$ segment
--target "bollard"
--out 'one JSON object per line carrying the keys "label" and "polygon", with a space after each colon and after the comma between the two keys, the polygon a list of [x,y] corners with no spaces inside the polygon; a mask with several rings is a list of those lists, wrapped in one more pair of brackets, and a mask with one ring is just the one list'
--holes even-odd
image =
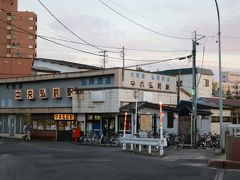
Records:
{"label": "bollard", "polygon": [[151,145],[149,145],[148,148],[148,153],[151,154]]}
{"label": "bollard", "polygon": [[133,144],[131,144],[131,149],[133,152]]}

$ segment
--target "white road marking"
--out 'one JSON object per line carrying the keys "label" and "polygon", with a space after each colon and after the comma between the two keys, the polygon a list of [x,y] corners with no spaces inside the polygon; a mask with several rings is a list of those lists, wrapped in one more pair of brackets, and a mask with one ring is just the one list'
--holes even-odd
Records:
{"label": "white road marking", "polygon": [[224,178],[224,170],[222,169],[218,169],[214,180],[223,180]]}

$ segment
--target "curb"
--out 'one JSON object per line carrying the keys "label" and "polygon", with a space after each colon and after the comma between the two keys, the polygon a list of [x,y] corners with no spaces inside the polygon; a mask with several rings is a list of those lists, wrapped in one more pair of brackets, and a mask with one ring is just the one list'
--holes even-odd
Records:
{"label": "curb", "polygon": [[240,171],[240,162],[238,161],[223,160],[211,159],[213,160],[209,160],[208,165],[210,167],[224,169],[239,169]]}

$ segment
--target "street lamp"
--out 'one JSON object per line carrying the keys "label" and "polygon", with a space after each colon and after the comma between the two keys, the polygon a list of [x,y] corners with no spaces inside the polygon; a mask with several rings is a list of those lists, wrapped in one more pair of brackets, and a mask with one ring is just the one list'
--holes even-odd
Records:
{"label": "street lamp", "polygon": [[220,24],[220,20],[219,9],[218,5],[217,0],[215,0],[216,7],[217,11],[218,21],[218,48],[219,64],[219,103],[220,119],[220,147],[222,152],[224,151],[223,136],[223,109],[222,92],[222,75],[221,58],[221,37]]}

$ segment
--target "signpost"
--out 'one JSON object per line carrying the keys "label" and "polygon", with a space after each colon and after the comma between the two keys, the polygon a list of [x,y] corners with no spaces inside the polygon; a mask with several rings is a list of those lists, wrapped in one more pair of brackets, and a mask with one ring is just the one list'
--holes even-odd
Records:
{"label": "signpost", "polygon": [[[162,102],[161,101],[159,102],[160,106],[160,141],[163,141],[163,127],[162,129],[163,123],[163,117],[162,106]],[[160,146],[160,156],[163,156],[164,151],[163,150],[163,146]]]}
{"label": "signpost", "polygon": [[127,116],[127,112],[125,112],[124,115],[124,132],[123,136],[125,139],[126,130],[126,126]]}
{"label": "signpost", "polygon": [[[126,126],[127,116],[127,112],[125,112],[124,115],[124,127],[123,138],[125,138],[126,132]],[[123,143],[123,150],[126,150],[126,143]]]}

